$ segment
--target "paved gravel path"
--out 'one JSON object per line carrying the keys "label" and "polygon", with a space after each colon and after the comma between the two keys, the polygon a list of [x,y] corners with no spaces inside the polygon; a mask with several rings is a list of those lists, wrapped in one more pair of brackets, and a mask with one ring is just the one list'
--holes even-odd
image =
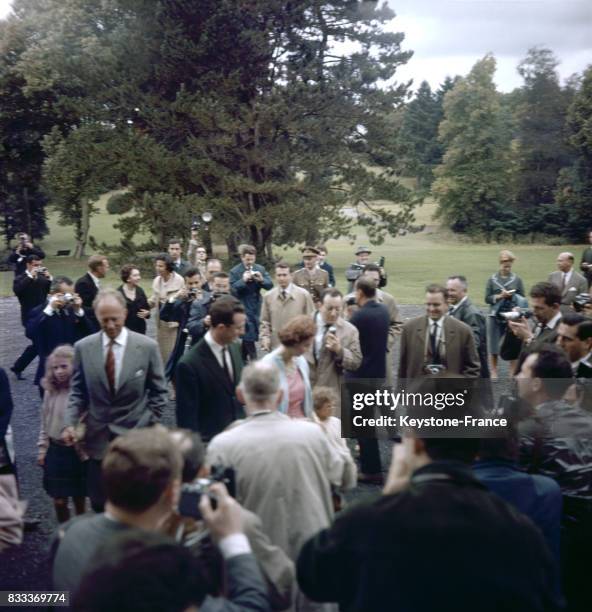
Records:
{"label": "paved gravel path", "polygon": [[[40,518],[38,530],[26,534],[23,545],[0,555],[0,590],[17,589],[41,590],[49,587],[49,568],[47,562],[47,550],[50,539],[57,525],[51,501],[42,488],[42,470],[36,464],[40,401],[37,389],[32,383],[37,361],[25,371],[26,381],[17,381],[9,371],[12,392],[15,408],[12,420],[17,458],[17,466],[21,496],[29,503],[28,515]],[[23,349],[26,341],[20,322],[19,309],[16,298],[0,298],[0,366],[8,370]],[[354,498],[377,493],[378,487],[361,485],[347,497]],[[404,319],[410,318],[422,313],[424,308],[417,306],[401,306],[401,314]],[[390,462],[390,442],[380,442],[385,470]],[[170,405],[163,419],[165,424],[174,425],[174,407]],[[154,327],[149,327],[148,334],[154,337]]]}

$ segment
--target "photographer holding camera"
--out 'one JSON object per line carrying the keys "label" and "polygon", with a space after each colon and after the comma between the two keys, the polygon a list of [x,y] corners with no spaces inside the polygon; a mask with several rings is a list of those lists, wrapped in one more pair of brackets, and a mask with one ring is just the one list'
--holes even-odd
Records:
{"label": "photographer holding camera", "polygon": [[20,233],[16,235],[18,243],[9,256],[7,262],[14,265],[14,276],[16,277],[24,273],[26,269],[27,257],[34,255],[40,260],[45,259],[45,254],[43,250],[34,246],[28,234],[24,233]]}
{"label": "photographer holding camera", "polygon": [[[51,283],[51,276],[45,267],[42,266],[42,262],[38,255],[33,254],[26,257],[26,270],[14,279],[13,284],[13,290],[19,301],[21,309],[21,321],[25,328],[29,314],[33,308],[45,302]],[[32,343],[23,352],[18,358],[10,369],[14,373],[18,380],[23,380],[22,373],[35,358],[37,354],[35,347]]]}
{"label": "photographer holding camera", "polygon": [[189,318],[187,324],[187,328],[191,338],[191,347],[204,337],[211,325],[211,319],[209,313],[211,306],[219,297],[231,294],[230,287],[230,280],[229,275],[223,272],[218,272],[213,275],[211,282],[212,293],[202,292],[202,298],[193,302],[189,312]]}
{"label": "photographer holding camera", "polygon": [[174,373],[177,363],[184,353],[188,345],[189,333],[187,326],[191,309],[194,303],[199,302],[202,296],[201,286],[203,281],[201,274],[197,268],[192,267],[187,269],[184,274],[185,286],[173,296],[170,297],[160,310],[160,320],[167,322],[178,322],[177,335],[174,347],[165,366],[165,375],[168,380],[174,380]]}
{"label": "photographer holding camera", "polygon": [[[348,281],[348,288],[347,293],[353,293],[355,282],[363,274],[366,265],[370,264],[370,256],[372,252],[368,247],[363,246],[359,246],[355,252],[356,258],[356,262],[352,263],[345,271],[346,280]],[[378,263],[376,262],[380,272],[380,280],[378,288],[386,287],[387,283],[387,276],[384,267],[384,257],[381,257]]]}
{"label": "photographer holding camera", "polygon": [[34,384],[39,385],[45,373],[45,363],[47,358],[58,345],[72,345],[80,339],[94,332],[94,326],[92,322],[87,316],[82,306],[82,300],[79,295],[75,293],[72,280],[64,276],[58,276],[52,281],[48,298],[46,302],[36,307],[30,312],[26,328],[27,337],[31,339],[39,356],[39,362]]}

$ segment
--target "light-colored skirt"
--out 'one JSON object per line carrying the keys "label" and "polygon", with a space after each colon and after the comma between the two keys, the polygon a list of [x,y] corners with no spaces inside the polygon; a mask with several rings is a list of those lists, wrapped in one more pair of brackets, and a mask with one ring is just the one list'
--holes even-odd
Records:
{"label": "light-colored skirt", "polygon": [[166,364],[174,348],[178,330],[178,326],[172,327],[170,323],[159,320],[157,328],[157,339],[163,363]]}

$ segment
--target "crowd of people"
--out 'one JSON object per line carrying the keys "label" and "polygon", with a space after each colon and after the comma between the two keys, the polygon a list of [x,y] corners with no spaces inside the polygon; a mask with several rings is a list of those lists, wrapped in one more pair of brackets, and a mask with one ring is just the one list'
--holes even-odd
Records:
{"label": "crowd of people", "polygon": [[[360,246],[345,276],[350,293],[338,290],[325,246],[305,246],[298,266],[278,261],[270,275],[250,245],[240,246],[240,263],[227,270],[192,236],[185,261],[181,239],[171,238],[167,252],[155,257],[151,295],[141,288],[141,270],[131,262],[121,267],[119,287],[107,287],[108,257],[91,255],[87,273],[75,282],[43,267],[44,254],[23,234],[9,260],[15,264],[14,288],[28,345],[10,369],[19,381],[37,356],[39,361],[33,380],[42,398],[37,462],[43,469],[43,489],[52,498],[59,526],[50,551],[54,589],[70,591],[74,607],[80,610],[409,610],[592,610],[586,560],[592,537],[592,230],[577,273],[572,253],[559,253],[556,271],[527,290],[512,268],[516,258],[509,249],[499,252],[499,269],[486,281],[487,314],[471,303],[467,278],[459,273],[425,287],[425,314],[403,322],[381,262],[371,262],[371,248]],[[415,431],[402,431],[394,441],[390,466],[383,468],[378,438],[342,439],[340,422],[344,383],[422,381],[451,377],[496,381],[500,359],[509,362],[514,391],[499,402],[491,384],[484,385],[482,401],[488,411],[507,416],[507,428],[495,439],[428,438]],[[0,549],[21,541],[24,505],[19,499],[10,423],[13,408],[8,375],[0,368]],[[347,490],[366,483],[382,486],[382,494],[347,505]],[[169,430],[160,424],[164,412],[173,409],[177,428]],[[154,320],[155,340],[147,335],[147,319]]]}

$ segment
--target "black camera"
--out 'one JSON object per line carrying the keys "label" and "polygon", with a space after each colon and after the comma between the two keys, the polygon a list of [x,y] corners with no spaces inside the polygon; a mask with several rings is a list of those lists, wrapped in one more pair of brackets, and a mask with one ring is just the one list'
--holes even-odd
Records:
{"label": "black camera", "polygon": [[573,307],[576,312],[581,312],[585,310],[586,306],[592,304],[592,296],[587,293],[581,293],[576,295],[573,301]]}
{"label": "black camera", "polygon": [[196,288],[191,288],[188,292],[188,298],[191,299],[196,299],[199,294],[199,290]]}
{"label": "black camera", "polygon": [[217,500],[209,491],[210,486],[217,482],[223,483],[232,497],[236,497],[236,476],[233,468],[229,468],[219,465],[213,465],[211,469],[209,478],[202,478],[190,483],[186,483],[181,486],[181,492],[178,509],[180,515],[193,518],[199,521],[202,517],[199,508],[199,503],[202,495],[209,495],[212,507],[216,509]]}

